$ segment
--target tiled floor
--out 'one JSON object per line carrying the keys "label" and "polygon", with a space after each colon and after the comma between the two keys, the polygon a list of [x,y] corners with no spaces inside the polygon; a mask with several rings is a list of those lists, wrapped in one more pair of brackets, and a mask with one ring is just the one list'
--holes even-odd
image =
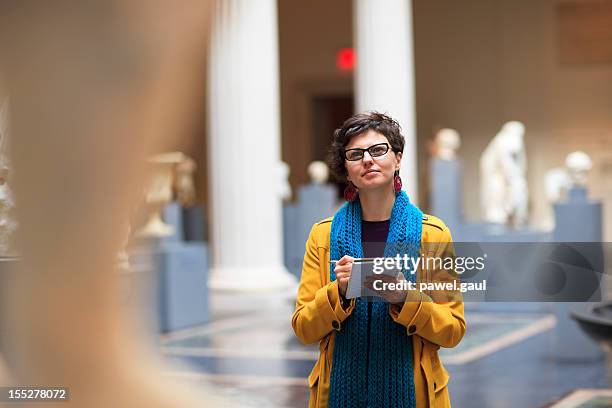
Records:
{"label": "tiled floor", "polygon": [[[271,307],[240,309],[235,300],[225,303],[217,298],[212,323],[202,327],[162,336],[162,351],[168,359],[189,365],[168,374],[196,383],[203,382],[213,383],[215,389],[238,407],[307,407],[308,388],[305,379],[316,360],[317,352],[315,346],[304,346],[294,337],[290,324],[291,302],[279,301]],[[605,361],[562,363],[550,357],[551,346],[554,339],[555,318],[551,314],[501,311],[468,311],[466,315],[469,330],[458,348],[442,350],[441,357],[451,376],[450,389],[453,406],[474,408],[537,407],[549,406],[581,388],[596,389],[609,388]],[[595,407],[612,406],[609,396],[594,396],[586,406],[584,401],[570,406]],[[239,303],[251,305],[258,303],[256,299],[242,299]]]}
{"label": "tiled floor", "polygon": [[590,389],[580,389],[573,392],[555,404],[550,408],[572,408],[576,407],[583,408],[603,408],[612,406],[612,390]]}

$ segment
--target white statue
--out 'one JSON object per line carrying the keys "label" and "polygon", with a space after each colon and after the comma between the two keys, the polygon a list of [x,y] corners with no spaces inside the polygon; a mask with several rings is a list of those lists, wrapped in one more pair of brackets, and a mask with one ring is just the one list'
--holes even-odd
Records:
{"label": "white statue", "polygon": [[527,221],[527,214],[528,192],[526,177],[526,156],[524,142],[525,127],[521,122],[512,121],[506,123],[485,149],[480,159],[481,185],[481,202],[484,213],[484,217],[487,222],[512,225],[516,227],[524,225]]}
{"label": "white statue", "polygon": [[574,151],[567,156],[565,162],[565,166],[567,169],[570,181],[572,186],[586,187],[588,174],[592,168],[592,160],[584,151]]}
{"label": "white statue", "polygon": [[328,181],[329,175],[329,169],[327,165],[322,161],[317,160],[310,163],[307,170],[309,176],[312,184],[324,184]]}
{"label": "white statue", "polygon": [[151,182],[144,198],[148,212],[148,219],[143,228],[138,231],[137,236],[154,237],[162,237],[174,234],[174,228],[163,221],[162,216],[163,208],[169,203],[175,199],[184,207],[195,204],[196,193],[193,175],[196,169],[196,163],[192,158],[180,152],[171,152],[156,155],[148,159],[148,163],[152,166]]}
{"label": "white statue", "polygon": [[194,179],[194,173],[197,168],[195,160],[185,155],[182,155],[182,161],[177,164],[175,168],[174,183],[174,188],[177,201],[184,207],[188,207],[194,205],[196,200],[196,191]]}
{"label": "white statue", "polygon": [[552,204],[557,202],[564,198],[571,187],[586,187],[587,180],[589,171],[592,169],[592,161],[588,155],[582,151],[574,151],[567,156],[565,160],[565,167],[556,167],[546,172],[545,179],[545,189],[547,200]]}
{"label": "white statue", "polygon": [[442,160],[451,160],[455,159],[457,149],[460,147],[461,143],[460,135],[456,130],[448,128],[443,128],[436,133],[434,140],[434,156]]}
{"label": "white statue", "polygon": [[180,154],[170,153],[156,155],[148,159],[148,162],[151,166],[151,176],[148,189],[145,193],[144,199],[148,214],[146,224],[138,231],[137,236],[144,237],[164,237],[174,234],[174,228],[163,221],[162,216],[163,208],[173,199],[173,190],[174,166],[181,161]]}
{"label": "white statue", "polygon": [[279,192],[281,199],[285,202],[290,201],[292,194],[291,187],[289,181],[290,168],[288,164],[282,161],[280,161],[278,165],[278,172]]}
{"label": "white statue", "polygon": [[17,223],[13,215],[15,204],[9,182],[10,164],[8,154],[8,98],[3,101],[0,99],[0,255],[9,255],[14,253],[12,241],[12,237],[17,227]]}
{"label": "white statue", "polygon": [[564,197],[571,183],[566,168],[562,167],[556,167],[549,170],[545,174],[544,182],[545,190],[545,194],[547,201],[551,204],[558,202]]}

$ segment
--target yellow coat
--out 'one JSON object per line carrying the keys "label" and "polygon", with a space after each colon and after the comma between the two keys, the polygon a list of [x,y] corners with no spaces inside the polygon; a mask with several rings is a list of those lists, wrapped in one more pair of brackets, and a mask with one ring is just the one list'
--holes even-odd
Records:
{"label": "yellow coat", "polygon": [[[331,217],[314,225],[308,238],[295,311],[292,318],[292,326],[297,337],[306,345],[319,341],[320,356],[307,380],[311,391],[309,407],[327,408],[328,402],[332,356],[336,330],[342,330],[342,323],[350,314],[354,307],[354,299],[347,308],[343,309],[336,281],[330,282],[329,258],[330,244]],[[413,335],[413,347],[414,381],[417,407],[450,407],[450,400],[447,388],[449,376],[438,356],[438,348],[443,347],[454,347],[460,342],[466,330],[463,305],[460,297],[454,301],[441,303],[433,301],[426,293],[421,293],[416,301],[407,301],[402,307],[390,306],[389,313],[396,322],[406,327],[406,335]],[[440,219],[428,215],[423,217],[422,230],[422,256],[446,257],[454,255],[450,231]],[[417,283],[435,279],[436,271],[419,268],[416,277]]]}

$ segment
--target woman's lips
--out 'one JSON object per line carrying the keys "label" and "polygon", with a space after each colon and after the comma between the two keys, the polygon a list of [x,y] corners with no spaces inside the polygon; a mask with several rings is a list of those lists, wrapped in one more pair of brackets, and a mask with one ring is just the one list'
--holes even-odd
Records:
{"label": "woman's lips", "polygon": [[367,172],[363,174],[363,177],[373,174],[376,174],[380,172],[375,170],[374,170],[371,170],[367,171]]}

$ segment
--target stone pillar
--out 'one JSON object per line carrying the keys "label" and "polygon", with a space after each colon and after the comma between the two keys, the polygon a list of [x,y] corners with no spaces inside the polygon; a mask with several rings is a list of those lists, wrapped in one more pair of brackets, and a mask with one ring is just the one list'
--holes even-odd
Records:
{"label": "stone pillar", "polygon": [[236,290],[280,289],[295,286],[295,280],[284,267],[282,259],[282,200],[280,194],[280,127],[277,7],[276,0],[219,0],[214,17],[209,64],[209,107],[208,174],[210,187],[212,266],[209,284],[211,289]]}
{"label": "stone pillar", "polygon": [[354,40],[357,58],[356,75],[356,110],[360,112],[370,110],[386,112],[400,123],[406,142],[400,172],[405,189],[414,203],[418,202],[417,169],[417,154],[415,108],[414,64],[413,51],[412,0],[354,0]]}

